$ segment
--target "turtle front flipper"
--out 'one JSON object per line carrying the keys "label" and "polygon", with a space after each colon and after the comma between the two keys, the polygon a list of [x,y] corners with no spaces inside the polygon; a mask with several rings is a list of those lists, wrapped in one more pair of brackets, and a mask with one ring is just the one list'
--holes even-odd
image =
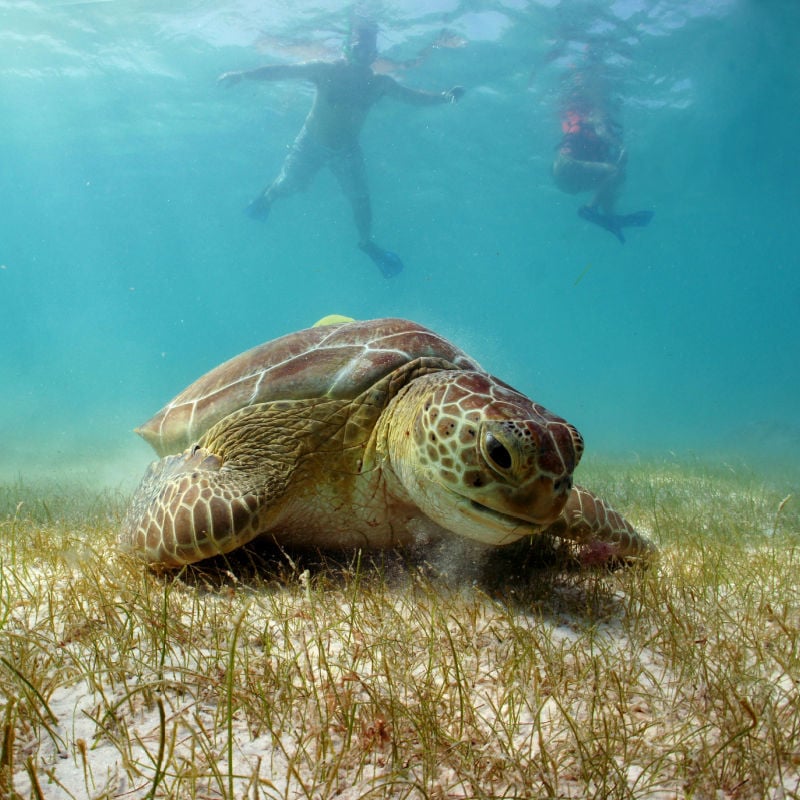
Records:
{"label": "turtle front flipper", "polygon": [[558,518],[544,533],[573,541],[583,546],[579,556],[580,561],[588,565],[622,561],[645,561],[654,556],[657,550],[654,545],[638,533],[626,519],[589,490],[579,486],[574,486],[563,510]]}
{"label": "turtle front flipper", "polygon": [[259,491],[243,487],[242,473],[224,469],[221,457],[196,445],[181,454],[168,456],[150,465],[135,494],[122,526],[120,541],[122,548],[142,558],[153,565],[173,567],[189,564],[214,555],[229,552],[253,539],[259,532],[260,511],[263,507],[264,499]]}

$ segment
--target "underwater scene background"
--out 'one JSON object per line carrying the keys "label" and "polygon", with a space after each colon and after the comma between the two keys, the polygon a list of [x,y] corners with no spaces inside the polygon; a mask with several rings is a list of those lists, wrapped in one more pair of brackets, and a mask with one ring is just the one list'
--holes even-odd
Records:
{"label": "underwater scene background", "polygon": [[[410,0],[365,4],[356,9],[379,23],[380,68],[408,86],[439,91],[461,84],[467,91],[459,104],[416,109],[384,98],[371,112],[362,135],[378,241],[401,255],[406,269],[387,280],[359,250],[350,211],[331,174],[323,171],[305,192],[284,200],[262,224],[242,213],[245,206],[275,176],[308,111],[314,89],[298,81],[217,86],[222,72],[339,55],[354,9],[344,3],[237,0],[98,0],[94,2],[0,1],[1,214],[0,219],[0,480],[53,475],[131,487],[153,454],[131,431],[203,372],[251,346],[311,324],[326,314],[409,317],[449,337],[490,371],[576,425],[597,458],[722,458],[795,474],[800,463],[799,272],[800,5],[792,0],[619,0],[615,2],[508,0]],[[653,209],[650,227],[630,230],[625,244],[576,215],[589,196],[561,193],[549,171],[562,135],[559,114],[565,87],[581,68],[600,71],[619,107],[629,161],[620,210]]]}

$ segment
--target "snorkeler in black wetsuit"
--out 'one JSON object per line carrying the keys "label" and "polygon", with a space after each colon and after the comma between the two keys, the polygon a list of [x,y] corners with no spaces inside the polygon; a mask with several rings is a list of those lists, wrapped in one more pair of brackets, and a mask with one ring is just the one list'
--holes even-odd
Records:
{"label": "snorkeler in black wetsuit", "polygon": [[345,57],[334,61],[311,61],[299,64],[267,66],[244,72],[227,72],[218,79],[220,83],[230,86],[246,78],[256,80],[304,79],[314,84],[316,89],[312,107],[276,179],[248,207],[248,213],[256,219],[266,219],[274,201],[306,187],[315,174],[325,165],[332,171],[351,204],[359,237],[359,246],[377,265],[385,277],[392,277],[402,270],[404,264],[396,254],[377,245],[372,238],[372,215],[363,157],[358,138],[369,110],[380,98],[386,96],[409,104],[421,106],[457,102],[465,91],[460,87],[437,93],[416,90],[403,86],[389,76],[376,74],[371,67],[377,56],[377,26],[369,20],[361,20],[354,26],[345,49]]}
{"label": "snorkeler in black wetsuit", "polygon": [[622,140],[622,128],[609,116],[596,109],[583,109],[577,104],[567,108],[562,117],[562,136],[553,165],[553,177],[559,188],[568,193],[591,191],[596,192],[590,203],[580,208],[578,213],[583,218],[607,230],[616,236],[621,243],[626,242],[621,229],[627,227],[643,227],[650,223],[653,211],[645,210],[625,215],[615,214],[614,207],[621,186],[624,182],[627,156]]}

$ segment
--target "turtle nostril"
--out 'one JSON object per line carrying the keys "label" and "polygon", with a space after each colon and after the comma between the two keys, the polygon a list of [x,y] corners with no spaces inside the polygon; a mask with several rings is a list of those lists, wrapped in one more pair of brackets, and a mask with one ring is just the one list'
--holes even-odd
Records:
{"label": "turtle nostril", "polygon": [[571,476],[565,476],[555,481],[554,485],[554,489],[559,493],[565,493],[569,492],[572,488],[573,482]]}

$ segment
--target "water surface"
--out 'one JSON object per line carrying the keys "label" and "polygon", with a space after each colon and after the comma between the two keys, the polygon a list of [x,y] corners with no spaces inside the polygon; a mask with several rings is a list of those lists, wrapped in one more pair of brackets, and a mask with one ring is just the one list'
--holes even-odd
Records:
{"label": "water surface", "polygon": [[[338,55],[352,8],[343,4],[201,0],[92,2],[0,1],[3,214],[0,220],[0,437],[0,476],[69,475],[128,485],[136,480],[151,453],[130,431],[198,375],[237,352],[335,312],[361,318],[394,315],[413,318],[445,333],[494,372],[576,424],[597,456],[733,457],[753,464],[798,463],[800,375],[798,226],[800,58],[792,33],[800,29],[800,8],[793,1],[506,2],[386,2],[362,8],[379,22],[381,52],[397,80],[422,89],[467,88],[461,104],[421,109],[380,101],[362,134],[373,195],[376,240],[400,253],[407,267],[400,277],[386,281],[357,248],[348,208],[330,174],[321,174],[308,191],[276,207],[265,225],[250,220],[241,210],[275,174],[310,105],[311,87],[292,82],[219,88],[215,79],[225,70]],[[577,217],[576,208],[589,197],[559,193],[550,179],[550,164],[561,135],[558,114],[567,79],[591,56],[619,105],[629,156],[628,179],[619,208],[655,210],[650,228],[631,232],[625,245]]]}

